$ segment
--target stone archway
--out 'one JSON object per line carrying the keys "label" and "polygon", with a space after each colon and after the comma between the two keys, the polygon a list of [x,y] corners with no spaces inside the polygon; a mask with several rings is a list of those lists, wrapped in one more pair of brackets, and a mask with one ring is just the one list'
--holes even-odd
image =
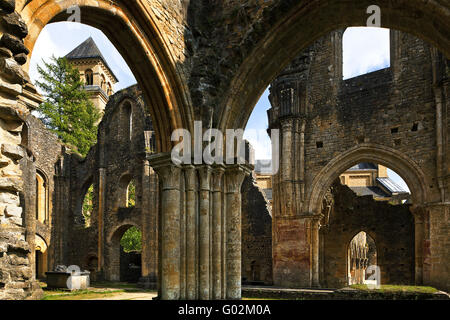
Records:
{"label": "stone archway", "polygon": [[[142,21],[138,21],[129,11],[137,4],[115,4],[110,1],[102,0],[97,1],[75,0],[52,1],[34,0],[27,4],[20,12],[29,30],[29,34],[24,40],[25,46],[30,50],[29,57],[30,57],[35,43],[41,31],[47,24],[67,20],[70,15],[67,10],[76,5],[80,10],[81,23],[100,29],[105,34],[118,50],[131,69],[142,89],[149,104],[149,111],[154,121],[154,127],[157,139],[156,146],[159,151],[165,152],[170,150],[172,144],[170,140],[171,132],[176,128],[189,128],[190,110],[183,110],[186,106],[186,99],[181,79],[177,76],[172,62],[169,58],[171,55],[170,51],[159,36],[149,37],[142,29]],[[158,29],[156,24],[152,23],[150,28]],[[158,30],[151,30],[154,35],[159,35]],[[155,18],[149,15],[150,22]],[[28,63],[24,68],[28,70]]]}
{"label": "stone archway", "polygon": [[405,181],[411,190],[413,204],[418,205],[426,203],[429,200],[426,187],[427,183],[427,178],[419,166],[407,156],[392,148],[375,144],[365,143],[354,147],[339,155],[332,160],[314,177],[309,193],[307,197],[308,201],[307,212],[320,212],[323,199],[330,185],[338,178],[340,174],[353,165],[363,162],[371,162],[380,164],[390,168],[398,173]]}
{"label": "stone archway", "polygon": [[[253,27],[253,32],[248,32],[248,45],[245,49],[247,53],[244,60],[234,75],[220,107],[220,114],[217,118],[219,122],[219,128],[244,128],[257,101],[269,84],[302,50],[321,37],[336,29],[354,26],[366,26],[366,21],[369,16],[366,12],[367,8],[375,3],[369,0],[355,1],[346,0],[320,1],[303,1],[299,0],[272,6],[267,10],[267,14],[257,22],[258,28]],[[435,2],[425,4],[418,0],[406,1],[408,0],[396,1],[383,0],[376,3],[381,9],[381,27],[388,28],[410,33],[434,45],[448,57],[450,57],[450,40],[448,36],[450,16],[448,5]],[[258,32],[258,30],[270,30],[267,32]]]}
{"label": "stone archway", "polygon": [[[362,225],[366,228],[365,232],[389,251],[397,246],[402,250],[406,250],[407,265],[411,262],[411,268],[414,269],[414,251],[416,258],[416,274],[422,272],[421,268],[423,263],[422,252],[425,239],[423,234],[417,231],[418,226],[416,221],[415,230],[413,215],[415,208],[421,207],[429,200],[427,191],[428,181],[420,167],[408,157],[400,152],[391,148],[374,144],[365,143],[350,149],[337,156],[326,165],[314,178],[307,197],[307,211],[313,213],[320,213],[323,199],[329,188],[338,178],[341,173],[357,163],[366,162],[381,164],[397,172],[405,181],[411,190],[412,206],[408,209],[395,211],[397,216],[387,213],[395,209],[387,204],[379,215],[371,215],[367,219],[357,214],[355,210],[344,214],[340,212],[336,221],[336,215],[333,228],[326,226],[324,235],[320,226],[319,238],[329,244],[312,243],[312,254],[324,255],[324,252],[318,253],[326,247],[325,254],[329,262],[324,266],[319,266],[319,259],[313,261],[312,269],[313,273],[319,270],[323,274],[323,270],[333,265],[337,261],[343,260],[347,250],[342,245],[349,243]],[[402,259],[389,258],[384,250],[379,256],[381,269],[380,276],[384,283],[391,283],[396,279],[405,283],[409,283],[413,277],[414,272],[406,266],[404,277],[400,277],[397,273],[393,273],[393,265]],[[344,268],[341,264],[336,270],[336,274],[331,275],[327,271],[325,279],[319,280],[333,286],[344,285]],[[381,228],[378,218],[389,222],[389,228]],[[392,235],[392,230],[398,230],[398,239]],[[329,245],[337,250],[331,253]],[[319,232],[319,226],[314,230]],[[379,230],[375,231],[377,225]]]}

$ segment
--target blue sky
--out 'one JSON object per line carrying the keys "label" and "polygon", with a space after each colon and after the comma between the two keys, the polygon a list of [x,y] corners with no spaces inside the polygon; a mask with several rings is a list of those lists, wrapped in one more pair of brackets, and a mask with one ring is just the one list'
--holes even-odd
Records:
{"label": "blue sky", "polygon": [[[66,22],[48,24],[41,33],[35,45],[30,63],[30,76],[33,81],[38,80],[37,63],[41,64],[42,59],[47,61],[52,54],[56,56],[64,56],[90,36],[93,38],[119,80],[114,89],[116,91],[136,83],[134,76],[119,53],[105,35],[99,30],[85,25]],[[343,63],[343,69],[344,79],[349,78],[389,66],[389,30],[378,28],[348,28],[344,34],[343,43],[344,56]],[[271,159],[271,147],[270,140],[265,130],[268,128],[267,111],[270,107],[268,98],[269,92],[267,88],[260,98],[247,124],[245,137],[250,141],[255,149],[255,159]],[[393,171],[389,170],[390,177],[400,185],[407,188],[406,183]]]}
{"label": "blue sky", "polygon": [[42,65],[42,58],[46,61],[54,54],[57,57],[65,55],[88,38],[92,36],[97,45],[115,74],[119,80],[114,89],[116,91],[136,83],[136,81],[131,71],[119,53],[105,35],[100,30],[86,25],[67,22],[49,23],[42,31],[36,43],[31,57],[29,74],[33,81],[38,80],[37,64]]}

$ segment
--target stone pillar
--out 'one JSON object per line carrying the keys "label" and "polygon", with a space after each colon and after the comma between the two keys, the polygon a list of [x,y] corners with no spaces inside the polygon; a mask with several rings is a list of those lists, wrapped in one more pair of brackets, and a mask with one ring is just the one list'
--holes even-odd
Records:
{"label": "stone pillar", "polygon": [[241,190],[241,186],[245,177],[246,173],[242,167],[236,166],[237,167],[227,168],[226,173],[226,199],[227,203],[226,212],[227,217],[226,226],[227,237],[226,242],[226,275],[227,279],[226,292],[226,299],[241,299]]}
{"label": "stone pillar", "polygon": [[[98,264],[97,271],[102,274],[104,263],[104,221],[103,219],[105,202],[104,204],[105,196],[106,168],[99,168],[99,173],[98,206]],[[100,279],[102,276],[100,274]]]}
{"label": "stone pillar", "polygon": [[429,248],[425,247],[424,258],[424,278],[423,284],[432,286],[445,291],[450,291],[450,252],[448,249],[450,246],[450,239],[449,235],[450,225],[450,202],[446,203],[442,202],[427,205],[426,210],[428,211],[429,227]]}
{"label": "stone pillar", "polygon": [[170,155],[164,154],[160,155],[158,154],[150,157],[150,162],[155,170],[158,174],[161,185],[161,218],[160,233],[161,244],[160,269],[160,280],[159,297],[164,300],[178,300],[180,297],[180,258],[181,254],[180,249],[180,182],[181,168],[172,163]]}
{"label": "stone pillar", "polygon": [[149,156],[149,162],[158,174],[161,188],[161,198],[159,216],[160,253],[159,258],[159,299],[240,299],[241,294],[241,186],[245,176],[251,172],[246,167],[239,165],[228,166],[220,165],[186,165],[180,166],[172,163],[170,154],[158,154]]}
{"label": "stone pillar", "polygon": [[213,277],[212,282],[212,299],[222,299],[222,235],[223,227],[222,229],[223,213],[222,208],[223,184],[222,180],[224,172],[225,171],[223,166],[218,166],[214,168],[212,179],[212,190],[213,194],[212,199],[212,267],[212,273]]}
{"label": "stone pillar", "polygon": [[210,191],[211,167],[206,165],[199,168],[198,171],[200,180],[199,201],[200,212],[199,213],[199,284],[200,288],[199,295],[199,299],[204,300],[210,299],[210,221]]}
{"label": "stone pillar", "polygon": [[280,204],[281,206],[281,210],[284,215],[292,216],[296,211],[294,206],[295,204],[293,183],[294,179],[293,170],[294,156],[295,154],[293,148],[293,119],[287,119],[281,122],[281,147],[280,152],[283,155],[280,158],[280,173],[279,171],[280,179],[280,192],[284,195]]}
{"label": "stone pillar", "polygon": [[319,248],[319,235],[320,223],[321,215],[315,215],[311,221],[312,226],[311,227],[311,234],[312,262],[312,287],[320,287],[319,276],[319,253],[320,255]]}
{"label": "stone pillar", "polygon": [[196,252],[197,246],[197,231],[196,224],[197,226],[196,207],[196,181],[197,175],[194,166],[188,166],[184,167],[185,183],[185,202],[186,210],[185,208],[186,216],[186,299],[190,300],[194,300],[198,298],[197,291],[198,293],[197,278],[197,256]]}
{"label": "stone pillar", "polygon": [[142,176],[142,228],[142,276],[139,282],[140,286],[146,289],[156,289],[157,273],[157,248],[158,244],[157,237],[158,194],[158,187],[157,176],[149,164],[148,160],[144,160]]}
{"label": "stone pillar", "polygon": [[423,257],[424,249],[424,241],[425,233],[424,227],[425,211],[423,207],[416,207],[411,209],[414,217],[415,231],[415,285],[423,285],[423,263],[424,255]]}

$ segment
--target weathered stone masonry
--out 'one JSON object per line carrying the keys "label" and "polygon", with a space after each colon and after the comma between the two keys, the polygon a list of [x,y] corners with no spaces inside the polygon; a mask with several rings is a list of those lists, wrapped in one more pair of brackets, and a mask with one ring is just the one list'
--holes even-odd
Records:
{"label": "weathered stone masonry", "polygon": [[[447,249],[448,245],[448,168],[448,161],[443,154],[443,139],[448,136],[448,120],[441,109],[448,109],[448,99],[444,94],[448,89],[448,61],[434,49],[419,39],[403,33],[391,31],[391,67],[347,80],[342,80],[342,31],[336,31],[316,42],[304,52],[272,83],[270,96],[272,107],[269,111],[269,127],[281,129],[280,171],[274,178],[274,204],[273,208],[274,226],[274,284],[289,286],[319,286],[324,279],[320,279],[320,244],[319,231],[324,225],[322,211],[322,200],[331,184],[343,171],[360,162],[373,162],[385,165],[398,172],[411,187],[413,204],[411,210],[416,218],[415,271],[416,283],[432,284],[444,289],[448,284],[448,263],[440,263],[450,259]],[[382,281],[390,281],[386,275]],[[437,265],[430,261],[441,261]]]}
{"label": "weathered stone masonry", "polygon": [[[207,2],[196,0],[181,2],[158,0],[116,1],[92,0],[0,0],[0,67],[1,77],[0,90],[1,146],[2,150],[1,161],[0,207],[10,207],[17,215],[7,216],[2,208],[0,247],[2,269],[0,298],[23,298],[30,295],[29,260],[22,265],[14,265],[8,257],[19,247],[23,248],[20,254],[28,256],[31,252],[29,244],[25,243],[26,228],[33,229],[17,219],[18,211],[24,212],[24,202],[18,197],[24,181],[16,160],[24,157],[18,133],[29,109],[39,101],[23,70],[20,66],[29,57],[40,32],[48,22],[66,20],[65,10],[74,4],[82,7],[82,22],[100,28],[117,47],[133,71],[147,101],[154,128],[157,152],[168,152],[171,148],[170,135],[174,128],[192,128],[194,118],[221,129],[244,127],[258,97],[278,73],[303,49],[328,32],[344,26],[364,25],[367,18],[366,8],[373,3],[369,0],[350,1],[322,0],[312,2],[301,0],[284,1],[238,0]],[[422,159],[436,162],[436,171],[426,172],[423,176],[435,178],[434,182],[418,178],[422,161],[409,171],[405,169],[411,164],[392,149],[377,149],[378,159],[388,159],[393,154],[400,168],[396,168],[411,185],[423,187],[413,191],[420,200],[414,211],[416,233],[421,235],[416,242],[416,281],[448,289],[448,224],[449,164],[446,158],[449,153],[448,132],[448,77],[435,73],[433,92],[436,103],[436,143],[429,143],[431,159]],[[448,4],[442,1],[428,2],[417,0],[379,0],[383,14],[382,27],[407,30],[413,34],[431,42],[448,58],[450,54]],[[318,229],[316,217],[324,191],[309,176],[304,179],[314,184],[309,189],[315,199],[304,212],[313,214],[313,231]],[[70,190],[65,183],[70,175],[66,157],[58,167],[55,181],[65,192],[58,194],[61,205]],[[346,167],[358,157],[348,160],[344,157],[330,161],[320,176],[330,185],[335,177],[324,174],[340,160]],[[238,239],[227,244],[222,238],[222,253],[230,246],[230,262],[239,260],[237,254]],[[166,298],[179,298],[177,281],[174,287],[170,285],[162,288],[162,296]],[[92,181],[98,180],[98,195],[105,194],[104,167]],[[172,216],[180,216],[188,198],[180,197],[182,204],[173,208]],[[373,146],[359,145],[360,159],[374,150]],[[188,269],[199,264],[203,256],[198,255],[186,265]],[[224,279],[223,266],[218,272],[216,260],[212,272]],[[316,280],[318,255],[314,254],[315,272],[308,271]],[[100,196],[99,215],[104,214],[105,204]],[[196,274],[189,270],[187,278],[196,283]],[[438,53],[434,50],[433,63],[441,64]],[[98,238],[105,239],[102,224],[97,233]],[[60,248],[58,255],[69,257],[69,253]],[[234,218],[239,211],[239,206],[229,212]],[[202,278],[200,285],[203,293],[207,281]],[[236,263],[230,263],[229,267],[239,273]],[[228,197],[230,201],[237,195],[230,191]],[[103,253],[104,247],[100,246],[93,251]],[[169,213],[166,206],[159,209],[164,214]],[[188,225],[192,220],[181,221],[181,226]],[[151,170],[144,164],[144,175]],[[425,193],[431,185],[434,191]],[[159,234],[162,241],[171,242]],[[69,227],[67,221],[59,226]],[[233,297],[240,295],[233,289]],[[191,197],[197,192],[186,193]],[[75,206],[72,200],[68,208]],[[20,23],[19,15],[25,23]],[[25,289],[13,289],[21,286]],[[410,56],[405,54],[403,60]]]}

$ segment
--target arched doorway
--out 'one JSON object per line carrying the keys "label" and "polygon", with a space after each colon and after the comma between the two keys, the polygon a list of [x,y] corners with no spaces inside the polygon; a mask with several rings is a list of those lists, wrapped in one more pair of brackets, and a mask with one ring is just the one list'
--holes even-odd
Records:
{"label": "arched doorway", "polygon": [[328,189],[322,201],[317,248],[319,254],[318,265],[320,285],[324,287],[335,288],[356,284],[414,284],[415,274],[415,253],[421,248],[416,248],[416,242],[415,227],[414,218],[412,210],[414,203],[410,200],[418,198],[409,193],[409,187],[395,172],[384,166],[366,162],[353,165],[341,172]]}
{"label": "arched doorway", "polygon": [[373,273],[367,274],[366,271],[370,266],[370,270],[376,270],[377,266],[377,251],[375,242],[371,236],[363,231],[362,231],[353,237],[348,246],[347,257],[348,283],[349,285],[356,284],[376,284],[376,278],[374,281]]}
{"label": "arched doorway", "polygon": [[109,262],[104,266],[107,270],[107,280],[114,281],[137,282],[141,276],[142,257],[141,253],[142,249],[142,235],[140,230],[136,225],[130,224],[124,224],[116,229],[110,238],[107,245],[108,251],[108,256],[106,258]]}
{"label": "arched doorway", "polygon": [[35,273],[36,279],[39,279],[44,280],[46,276],[45,274],[48,270],[48,250],[47,245],[44,239],[38,235],[36,233],[35,240]]}

